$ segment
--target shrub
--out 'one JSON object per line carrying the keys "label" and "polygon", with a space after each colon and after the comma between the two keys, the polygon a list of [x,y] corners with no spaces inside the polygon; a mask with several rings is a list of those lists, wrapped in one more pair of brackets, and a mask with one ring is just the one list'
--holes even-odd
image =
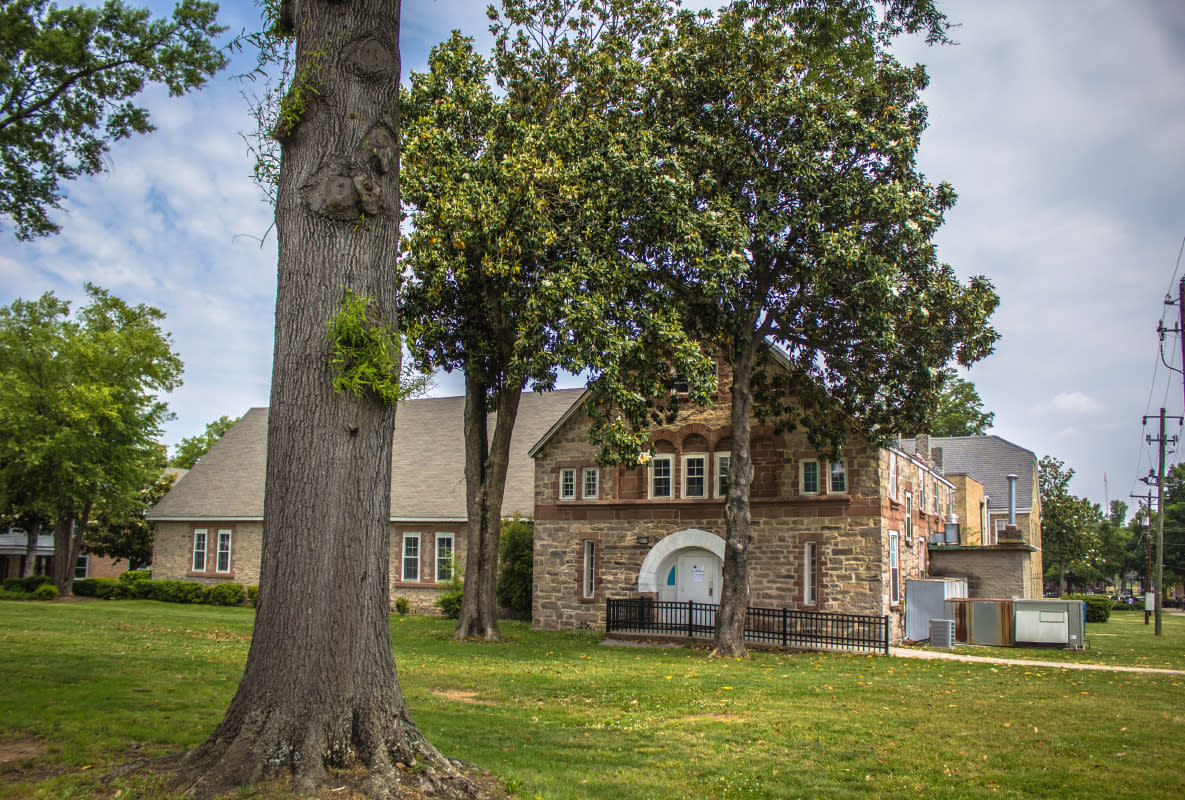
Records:
{"label": "shrub", "polygon": [[40,586],[52,583],[52,577],[43,575],[38,575],[20,579],[21,589],[27,593],[33,594]]}
{"label": "shrub", "polygon": [[245,603],[247,596],[245,588],[239,583],[223,583],[208,587],[204,601],[207,604],[225,606],[237,606]]}
{"label": "shrub", "polygon": [[141,581],[150,579],[151,574],[149,570],[128,570],[117,577],[121,584],[126,585],[132,585]]}
{"label": "shrub", "polygon": [[249,603],[252,607],[258,606],[259,588],[257,585],[251,585],[246,587],[246,592]]}
{"label": "shrub", "polygon": [[33,594],[35,599],[43,601],[51,601],[57,598],[59,594],[58,589],[51,583],[46,583],[37,587]]}
{"label": "shrub", "polygon": [[22,578],[18,577],[10,577],[3,580],[3,589],[7,591],[18,591],[22,592],[24,591]]}
{"label": "shrub", "polygon": [[166,602],[196,604],[204,602],[208,591],[207,587],[198,583],[175,580],[145,580],[138,582],[137,587],[139,594],[142,598]]}
{"label": "shrub", "polygon": [[410,608],[410,603],[407,597],[398,597],[395,602],[395,609],[398,614],[403,615],[408,615]]}
{"label": "shrub", "polygon": [[459,619],[460,615],[463,595],[463,579],[458,570],[454,556],[451,566],[452,577],[441,584],[444,591],[435,601],[435,605],[441,609],[444,616],[451,619]]}
{"label": "shrub", "polygon": [[533,568],[533,524],[531,520],[522,518],[517,514],[511,519],[503,520],[501,529],[500,552],[496,591],[498,602],[516,618],[529,620],[531,616]]}
{"label": "shrub", "polygon": [[1101,595],[1068,595],[1060,599],[1079,600],[1085,602],[1085,622],[1107,622],[1110,616],[1112,603],[1108,597]]}
{"label": "shrub", "polygon": [[121,584],[117,578],[91,578],[91,579],[74,580],[72,591],[76,596],[94,597],[102,599],[118,599],[122,597]]}

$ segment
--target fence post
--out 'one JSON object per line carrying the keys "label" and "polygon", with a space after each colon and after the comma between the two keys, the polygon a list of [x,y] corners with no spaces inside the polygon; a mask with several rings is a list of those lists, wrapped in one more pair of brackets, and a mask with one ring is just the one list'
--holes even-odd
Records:
{"label": "fence post", "polygon": [[885,615],[883,618],[883,639],[884,655],[889,655],[889,630],[890,632],[889,616]]}
{"label": "fence post", "polygon": [[783,606],[782,613],[782,646],[785,647],[788,645],[788,609]]}

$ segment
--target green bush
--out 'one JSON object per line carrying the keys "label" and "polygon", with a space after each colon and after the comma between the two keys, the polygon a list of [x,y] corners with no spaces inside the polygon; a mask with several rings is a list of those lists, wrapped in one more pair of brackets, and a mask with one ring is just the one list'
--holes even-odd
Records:
{"label": "green bush", "polygon": [[397,613],[401,615],[408,615],[410,608],[410,601],[405,597],[398,597],[395,602],[394,606]]}
{"label": "green bush", "polygon": [[454,556],[451,566],[452,577],[440,584],[444,591],[435,601],[435,605],[441,609],[445,617],[452,619],[459,619],[461,610],[463,594],[463,579],[457,567]]}
{"label": "green bush", "polygon": [[204,601],[207,605],[234,606],[242,605],[246,602],[247,596],[246,589],[239,583],[223,583],[208,587]]}
{"label": "green bush", "polygon": [[252,607],[256,607],[258,604],[259,588],[257,585],[251,585],[246,587],[247,596],[249,603]]}
{"label": "green bush", "polygon": [[43,601],[51,601],[57,598],[59,594],[58,589],[51,583],[39,585],[33,593],[35,599]]}
{"label": "green bush", "polygon": [[141,581],[150,579],[151,574],[149,570],[128,570],[121,574],[118,579],[122,585],[129,586],[135,584]]}
{"label": "green bush", "polygon": [[121,590],[123,588],[119,580],[115,578],[92,578],[75,580],[71,591],[77,596],[92,597],[103,599],[119,599],[123,596]]}
{"label": "green bush", "polygon": [[517,514],[511,519],[502,520],[499,566],[496,589],[497,601],[517,619],[531,619],[533,567],[533,524],[531,520],[522,518]]}
{"label": "green bush", "polygon": [[20,590],[32,595],[40,586],[53,583],[51,576],[39,575],[25,578],[9,579],[18,581]]}
{"label": "green bush", "polygon": [[1068,600],[1082,600],[1085,604],[1085,622],[1107,622],[1112,609],[1112,604],[1109,597],[1102,595],[1068,595],[1061,598]]}
{"label": "green bush", "polygon": [[15,591],[23,592],[24,591],[22,578],[17,577],[11,577],[3,579],[3,589],[10,592]]}
{"label": "green bush", "polygon": [[199,583],[175,580],[150,580],[139,581],[136,588],[141,598],[166,602],[196,604],[205,602],[206,596],[208,591],[207,587]]}

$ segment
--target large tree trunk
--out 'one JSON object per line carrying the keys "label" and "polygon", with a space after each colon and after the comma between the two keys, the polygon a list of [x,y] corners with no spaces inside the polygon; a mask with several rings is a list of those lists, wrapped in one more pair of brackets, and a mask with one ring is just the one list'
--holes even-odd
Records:
{"label": "large tree trunk", "polygon": [[750,448],[751,419],[753,404],[751,383],[757,349],[757,343],[751,340],[744,344],[738,344],[732,360],[731,409],[730,425],[731,445],[728,492],[725,507],[726,541],[720,602],[717,612],[712,656],[729,657],[748,657],[743,634],[749,599],[749,556],[751,533],[750,498],[753,470]]}
{"label": "large tree trunk", "polygon": [[22,564],[22,573],[21,577],[27,578],[34,576],[36,567],[37,551],[37,545],[40,528],[37,526],[30,526],[26,533],[27,538],[26,547],[26,554]]}
{"label": "large tree trunk", "polygon": [[488,439],[486,388],[480,381],[470,380],[467,375],[465,415],[467,538],[464,596],[456,633],[456,639],[483,638],[490,641],[500,640],[496,591],[502,509],[509,458],[510,443],[521,398],[522,388],[506,388],[499,393],[493,440]]}
{"label": "large tree trunk", "polygon": [[332,780],[378,798],[393,795],[400,783],[413,783],[447,797],[473,796],[473,786],[423,738],[410,718],[398,684],[390,634],[388,582],[391,454],[396,407],[369,395],[334,394],[325,325],[339,308],[345,289],[377,299],[370,312],[395,325],[398,228],[398,0],[290,0],[284,0],[282,20],[297,36],[294,96],[304,94],[278,132],[283,144],[276,214],[279,268],[259,601],[254,634],[243,679],[223,721],[205,743],[188,755],[181,768],[191,796],[201,797],[290,773],[297,793],[308,795],[327,784],[331,767],[351,771]]}
{"label": "large tree trunk", "polygon": [[72,591],[76,566],[81,550],[83,530],[89,517],[89,504],[77,518],[73,513],[63,514],[54,518],[54,550],[53,579],[60,596],[68,596]]}

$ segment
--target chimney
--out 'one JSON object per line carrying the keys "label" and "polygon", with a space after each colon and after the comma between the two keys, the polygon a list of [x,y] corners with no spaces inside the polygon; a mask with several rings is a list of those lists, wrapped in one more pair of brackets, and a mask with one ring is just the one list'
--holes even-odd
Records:
{"label": "chimney", "polygon": [[924,462],[930,464],[930,438],[928,434],[918,433],[915,438],[915,454],[921,457]]}
{"label": "chimney", "polygon": [[1008,524],[999,537],[999,541],[1006,542],[1023,543],[1023,539],[1019,530],[1016,524],[1016,482],[1019,476],[1015,474],[1010,474],[1006,476],[1009,485],[1008,516]]}
{"label": "chimney", "polygon": [[932,465],[935,470],[941,474],[943,474],[943,449],[940,447],[931,447],[931,455]]}

